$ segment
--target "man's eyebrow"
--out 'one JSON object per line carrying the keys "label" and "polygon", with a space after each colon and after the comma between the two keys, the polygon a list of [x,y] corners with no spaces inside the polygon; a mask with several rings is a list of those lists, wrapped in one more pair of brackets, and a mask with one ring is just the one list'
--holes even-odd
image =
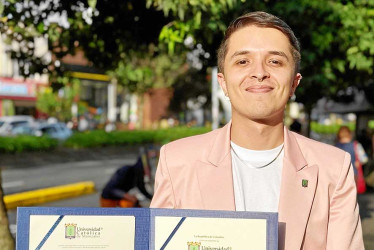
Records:
{"label": "man's eyebrow", "polygon": [[287,62],[289,60],[288,56],[282,51],[269,51],[268,53],[272,55],[276,55],[281,56],[287,59]]}
{"label": "man's eyebrow", "polygon": [[239,50],[241,51],[237,51],[231,56],[231,60],[232,59],[237,56],[250,54],[251,52],[248,50]]}
{"label": "man's eyebrow", "polygon": [[[241,51],[237,51],[229,58],[232,59],[237,56],[246,55],[250,54],[252,52],[248,50],[239,50]],[[287,61],[289,60],[288,56],[282,51],[269,51],[268,53],[272,55],[276,55],[284,57]]]}

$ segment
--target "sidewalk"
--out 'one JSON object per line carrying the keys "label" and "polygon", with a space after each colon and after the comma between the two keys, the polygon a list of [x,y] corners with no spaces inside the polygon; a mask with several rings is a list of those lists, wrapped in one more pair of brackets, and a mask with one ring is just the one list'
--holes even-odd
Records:
{"label": "sidewalk", "polygon": [[358,201],[360,209],[360,214],[363,232],[364,241],[365,245],[365,249],[369,250],[374,249],[374,190],[372,189],[370,190],[364,194],[358,196]]}
{"label": "sidewalk", "polygon": [[72,149],[74,148],[58,148],[52,151],[47,151],[25,152],[13,154],[0,154],[0,168],[23,168],[30,167],[48,165],[50,164],[61,163],[82,161],[91,160],[99,160],[123,158],[124,153],[137,155],[139,153],[139,149],[140,145],[133,146],[113,146],[94,148]]}
{"label": "sidewalk", "polygon": [[[33,171],[42,167],[49,166],[56,166],[59,170],[58,172],[64,171],[66,165],[73,164],[78,167],[87,162],[91,162],[91,164],[98,162],[103,162],[108,163],[113,161],[113,159],[119,159],[124,163],[133,158],[136,159],[139,151],[137,146],[124,146],[120,147],[108,147],[85,149],[77,149],[61,148],[48,152],[27,152],[16,154],[0,154],[0,168],[2,168],[3,185],[8,179],[4,180],[5,171]],[[25,187],[25,191],[11,192],[4,196],[4,201],[8,210],[13,209],[19,206],[32,206],[65,199],[92,193],[96,191],[96,184],[97,179],[91,179],[93,176],[81,179],[74,178],[69,182],[65,182],[58,181],[48,186],[43,185],[39,188],[30,188]],[[99,189],[102,187],[99,185]]]}

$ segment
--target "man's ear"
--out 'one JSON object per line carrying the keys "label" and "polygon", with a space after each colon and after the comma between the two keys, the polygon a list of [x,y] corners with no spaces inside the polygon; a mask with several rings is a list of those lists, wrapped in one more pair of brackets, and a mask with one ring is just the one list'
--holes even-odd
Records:
{"label": "man's ear", "polygon": [[223,74],[224,73],[218,73],[217,76],[218,81],[226,97],[227,95],[228,97],[228,93],[226,83],[225,78]]}
{"label": "man's ear", "polygon": [[299,73],[297,73],[292,83],[290,96],[292,96],[295,92],[295,91],[299,84],[302,78],[302,75]]}

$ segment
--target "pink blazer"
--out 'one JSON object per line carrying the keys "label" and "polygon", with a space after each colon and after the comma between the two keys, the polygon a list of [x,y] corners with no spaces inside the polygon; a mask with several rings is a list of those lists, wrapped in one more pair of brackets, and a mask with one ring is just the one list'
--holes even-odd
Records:
{"label": "pink blazer", "polygon": [[[352,167],[349,154],[332,146],[315,141],[284,129],[284,148],[285,152],[278,212],[279,216],[279,249],[364,249],[359,211]],[[154,197],[150,207],[161,208],[223,210],[235,211],[235,206],[230,148],[230,134],[231,122],[224,127],[205,134],[186,138],[169,143],[161,148],[160,159],[156,174]],[[302,180],[308,180],[307,187],[303,187]]]}

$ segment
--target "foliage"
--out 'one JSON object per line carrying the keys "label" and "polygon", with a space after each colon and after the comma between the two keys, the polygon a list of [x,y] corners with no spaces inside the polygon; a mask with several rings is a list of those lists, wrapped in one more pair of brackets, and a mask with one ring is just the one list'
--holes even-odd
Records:
{"label": "foliage", "polygon": [[[137,90],[139,81],[146,80],[145,86],[151,85],[156,74],[149,74],[155,70],[165,69],[160,67],[151,67],[151,63],[159,65],[161,50],[147,55],[149,45],[157,46],[159,33],[168,20],[163,13],[152,8],[146,8],[145,0],[82,1],[24,0],[20,1],[2,0],[3,15],[0,21],[0,31],[10,43],[19,45],[11,47],[11,55],[18,60],[23,75],[27,76],[36,72],[41,73],[49,73],[52,77],[52,83],[60,89],[63,85],[54,80],[69,70],[63,62],[64,57],[69,54],[74,55],[78,48],[83,50],[85,55],[90,62],[89,66],[106,71],[118,73],[119,78],[126,79],[125,84]],[[49,51],[53,53],[53,60],[49,60],[48,51],[43,54],[38,53],[37,38],[47,39]],[[149,62],[145,63],[137,61],[133,58],[142,58],[144,55]],[[165,67],[172,72],[176,65],[170,63]],[[116,73],[111,76],[117,77]],[[155,62],[152,57],[156,57]]]}
{"label": "foliage", "polygon": [[[374,0],[369,0],[293,1],[257,0],[246,1],[242,0],[148,0],[78,1],[26,0],[20,1],[4,0],[2,5],[3,15],[0,20],[0,32],[7,37],[9,41],[16,41],[20,44],[12,49],[12,56],[18,59],[26,75],[35,72],[49,72],[53,75],[64,70],[63,65],[52,61],[46,61],[44,57],[34,53],[37,49],[34,37],[43,37],[48,39],[48,46],[58,60],[69,54],[73,54],[77,48],[82,48],[93,67],[111,71],[112,76],[117,78],[133,91],[143,92],[152,87],[161,85],[169,87],[179,72],[174,69],[182,68],[185,52],[195,48],[201,43],[207,54],[214,55],[229,22],[240,15],[249,11],[260,10],[267,11],[281,17],[292,27],[302,46],[302,57],[301,72],[304,77],[297,91],[297,101],[305,104],[309,111],[318,98],[325,95],[333,96],[341,89],[353,84],[364,88],[373,73],[374,59]],[[204,70],[217,64],[215,56],[201,58],[204,62]],[[65,16],[66,23],[49,21],[52,15]],[[193,41],[191,47],[184,44],[189,39]],[[168,57],[166,51],[173,57]]]}
{"label": "foliage", "polygon": [[57,140],[47,137],[36,137],[32,136],[20,135],[21,136],[11,137],[0,137],[0,153],[19,153],[25,151],[35,151],[50,150],[55,148],[58,144]]}
{"label": "foliage", "polygon": [[[350,85],[365,85],[371,77],[374,59],[374,17],[374,1],[370,0],[332,1],[324,1],[320,0],[312,1],[305,0],[295,1],[283,1],[261,0],[243,1],[230,0],[226,1],[194,0],[175,1],[171,0],[148,0],[147,5],[163,10],[165,14],[173,17],[173,21],[164,27],[160,35],[161,41],[168,43],[169,51],[182,46],[187,37],[193,37],[195,44],[200,43],[213,56],[223,36],[223,32],[230,21],[242,14],[251,11],[260,10],[267,11],[282,18],[290,25],[301,42],[302,48],[302,58],[301,71],[304,77],[300,86],[297,91],[297,101],[304,103],[308,111],[321,96],[328,95],[333,96],[339,89],[343,89]],[[209,65],[217,65],[214,57],[207,60]]]}
{"label": "foliage", "polygon": [[[323,134],[337,134],[337,133],[339,129],[343,124],[338,124],[326,125],[318,123],[319,122],[312,121],[311,124],[311,130],[316,133]],[[355,123],[351,122],[351,123],[344,124],[344,125],[349,127],[351,131],[355,131]]]}
{"label": "foliage", "polygon": [[61,121],[66,121],[71,120],[72,113],[71,110],[71,106],[74,100],[74,98],[77,94],[79,89],[79,79],[71,79],[68,77],[59,77],[60,81],[63,82],[62,88],[57,92],[53,91],[52,87],[46,87],[42,89],[38,92],[38,96],[36,106],[40,111],[49,115],[56,118]]}
{"label": "foliage", "polygon": [[[75,25],[82,28],[86,25],[83,18],[81,4],[76,1],[42,1],[18,1],[10,0],[8,1],[2,1],[3,9],[0,25],[0,31],[8,43],[13,45],[10,51],[12,58],[17,58],[19,63],[20,68],[23,75],[27,76],[36,72],[49,73],[59,72],[59,66],[49,59],[48,50],[40,52],[36,42],[36,38],[46,38],[48,42],[48,48],[60,58],[67,54],[72,52],[75,48],[68,38],[68,28],[73,27]],[[48,19],[55,15],[61,19],[62,14],[62,10],[66,10],[67,19],[67,23],[49,22]],[[71,19],[75,19],[75,23],[70,23]]]}
{"label": "foliage", "polygon": [[116,69],[109,74],[115,77],[122,84],[128,88],[132,92],[144,93],[151,88],[166,87],[170,87],[174,82],[177,76],[186,71],[185,62],[185,57],[182,55],[169,55],[163,51],[163,49],[152,44],[147,47],[149,48],[141,51],[129,51],[127,57],[120,61]]}
{"label": "foliage", "polygon": [[199,71],[195,69],[191,68],[184,74],[181,74],[175,81],[173,86],[174,92],[173,97],[169,106],[169,109],[177,113],[182,112],[186,110],[186,104],[189,99],[196,98],[200,96],[206,96],[209,101],[211,97],[209,93],[210,93],[211,84],[210,83],[210,75],[208,75],[203,71]]}
{"label": "foliage", "polygon": [[369,122],[368,120],[368,128],[373,129],[374,131],[374,120],[370,120]]}
{"label": "foliage", "polygon": [[116,131],[108,133],[101,130],[91,131],[80,133],[77,132],[64,143],[64,146],[69,147],[76,148],[80,148],[97,147],[109,145],[130,145],[148,143],[159,143],[163,144],[171,141],[185,137],[204,133],[209,131],[209,128],[201,127],[192,128],[184,127],[178,127],[174,128],[165,129],[157,130],[145,130],[123,131]]}
{"label": "foliage", "polygon": [[[66,140],[62,146],[74,148],[85,148],[100,147],[112,145],[136,145],[150,143],[164,144],[177,139],[209,132],[211,128],[203,127],[175,127],[175,128],[152,130],[117,131],[107,133],[102,130],[98,130],[83,132],[75,132],[70,138]],[[58,143],[56,140],[46,137],[20,136],[15,137],[0,137],[0,153],[17,153],[27,151],[33,151],[52,150],[57,147]],[[324,134],[336,134],[341,125],[324,125],[316,122],[311,122],[311,128],[315,133]],[[355,123],[344,124],[348,126],[353,132],[355,129]]]}
{"label": "foliage", "polygon": [[207,41],[207,44],[211,44],[215,42],[214,40],[216,32],[223,33],[226,28],[226,20],[222,16],[234,11],[236,5],[242,4],[246,0],[221,0],[217,1],[207,0],[185,0],[181,1],[165,0],[147,0],[147,6],[152,6],[163,11],[166,16],[174,16],[173,21],[164,26],[160,34],[160,40],[168,44],[169,51],[172,55],[177,45],[182,45],[185,39],[189,36],[195,38],[196,41]]}
{"label": "foliage", "polygon": [[357,1],[342,3],[338,2],[333,5],[334,11],[339,16],[342,26],[338,34],[343,46],[346,51],[350,69],[354,69],[366,71],[370,74],[373,74],[374,58],[374,48],[373,44],[374,36],[374,1],[357,0]]}

